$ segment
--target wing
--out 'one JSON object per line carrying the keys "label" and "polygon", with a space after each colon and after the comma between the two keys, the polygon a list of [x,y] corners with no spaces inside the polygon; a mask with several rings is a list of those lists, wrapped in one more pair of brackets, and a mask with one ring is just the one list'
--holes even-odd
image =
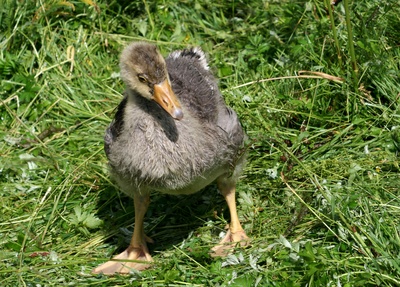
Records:
{"label": "wing", "polygon": [[126,95],[119,105],[114,119],[106,130],[104,137],[104,149],[107,156],[108,158],[110,153],[110,148],[114,141],[117,139],[121,132],[123,127],[124,121],[124,110],[126,106],[127,102],[127,98]]}
{"label": "wing", "polygon": [[246,136],[244,132],[238,117],[235,111],[228,107],[223,108],[218,115],[218,125],[221,129],[225,131],[229,140],[230,144],[232,144],[235,149],[239,149],[243,144]]}

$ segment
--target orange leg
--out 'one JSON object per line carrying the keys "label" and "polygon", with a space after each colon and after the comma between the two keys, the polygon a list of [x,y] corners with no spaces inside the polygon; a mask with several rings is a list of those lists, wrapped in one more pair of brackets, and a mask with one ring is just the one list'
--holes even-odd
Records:
{"label": "orange leg", "polygon": [[135,219],[135,223],[133,235],[130,244],[126,250],[116,256],[111,260],[99,266],[92,270],[92,273],[98,274],[102,273],[106,275],[112,275],[116,273],[125,274],[129,273],[132,270],[143,270],[149,268],[151,265],[145,262],[151,262],[152,258],[148,250],[147,243],[145,242],[153,242],[150,238],[145,235],[143,225],[144,217],[150,202],[150,197],[148,193],[142,195],[138,192],[134,192]]}
{"label": "orange leg", "polygon": [[221,180],[216,183],[218,183],[218,187],[225,199],[227,203],[230,213],[231,220],[228,232],[218,245],[212,248],[213,256],[226,256],[235,246],[239,242],[241,246],[245,246],[249,243],[249,239],[246,234],[241,225],[238,217],[235,196],[235,183],[228,182]]}

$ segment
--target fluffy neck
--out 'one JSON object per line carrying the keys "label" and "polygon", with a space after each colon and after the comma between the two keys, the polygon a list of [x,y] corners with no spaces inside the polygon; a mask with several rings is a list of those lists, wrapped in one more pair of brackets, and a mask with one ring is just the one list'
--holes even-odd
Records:
{"label": "fluffy neck", "polygon": [[176,121],[162,108],[155,102],[142,97],[136,92],[130,89],[127,93],[127,100],[124,117],[125,119],[125,127],[134,125],[138,123],[144,128],[147,126],[151,125],[151,129],[156,129],[162,131],[170,141],[175,142],[178,140],[178,130],[176,125]]}

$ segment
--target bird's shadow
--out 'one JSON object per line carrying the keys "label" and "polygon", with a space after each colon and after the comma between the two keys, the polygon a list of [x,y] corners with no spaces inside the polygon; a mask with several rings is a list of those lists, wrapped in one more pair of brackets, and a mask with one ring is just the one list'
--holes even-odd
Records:
{"label": "bird's shadow", "polygon": [[[215,185],[211,185],[194,194],[177,196],[155,193],[151,194],[151,201],[144,222],[145,234],[154,240],[154,244],[148,244],[151,254],[168,250],[173,250],[175,246],[179,245],[192,234],[195,239],[203,226],[206,229],[209,221],[215,219],[217,214],[225,216],[229,216],[223,196],[219,194]],[[133,200],[119,191],[116,186],[110,184],[103,187],[97,202],[98,217],[103,220],[104,224],[102,230],[106,239],[105,242],[115,246],[114,255],[119,253],[126,249],[129,244],[132,234],[134,226],[134,211]],[[218,233],[223,230],[221,228],[207,228],[212,234],[213,242],[202,242],[199,246],[195,246],[196,252],[205,255],[209,252],[212,245],[218,242]]]}

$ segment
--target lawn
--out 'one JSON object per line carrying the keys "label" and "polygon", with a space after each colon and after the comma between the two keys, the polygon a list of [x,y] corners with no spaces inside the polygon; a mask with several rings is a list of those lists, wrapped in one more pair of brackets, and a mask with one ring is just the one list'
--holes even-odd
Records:
{"label": "lawn", "polygon": [[[338,1],[333,7],[326,1],[207,1],[48,0],[34,1],[3,0],[0,13],[0,286],[389,286],[400,286],[400,166],[400,4],[396,0]],[[249,137],[247,144],[248,163],[237,187],[238,212],[246,232],[252,239],[251,246],[237,249],[226,258],[212,258],[208,252],[218,241],[229,219],[229,214],[223,198],[213,185],[192,196],[174,196],[154,194],[145,221],[145,230],[156,242],[149,247],[155,261],[152,269],[123,276],[91,275],[90,270],[126,248],[133,230],[134,214],[132,200],[123,195],[109,178],[102,137],[122,97],[124,86],[119,76],[119,54],[129,42],[143,40],[157,44],[164,55],[184,47],[200,46],[209,55],[209,61],[227,103],[236,110]]]}

